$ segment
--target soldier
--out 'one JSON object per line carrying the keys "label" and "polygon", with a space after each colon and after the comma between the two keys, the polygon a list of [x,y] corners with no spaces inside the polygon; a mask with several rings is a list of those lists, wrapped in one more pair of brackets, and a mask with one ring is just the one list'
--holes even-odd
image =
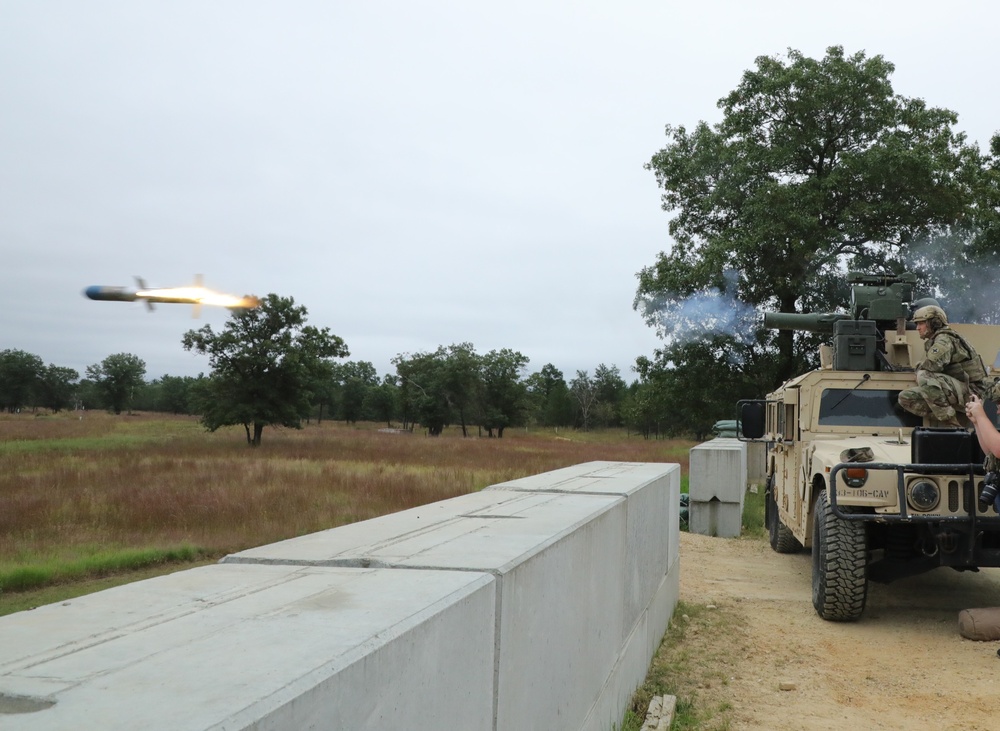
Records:
{"label": "soldier", "polygon": [[960,335],[949,327],[946,313],[938,305],[927,305],[916,310],[912,319],[921,338],[925,340],[925,359],[916,366],[916,386],[899,393],[898,402],[903,409],[922,417],[932,416],[941,426],[960,427],[957,413],[962,413],[971,393],[982,398],[990,384],[982,360],[973,347]]}

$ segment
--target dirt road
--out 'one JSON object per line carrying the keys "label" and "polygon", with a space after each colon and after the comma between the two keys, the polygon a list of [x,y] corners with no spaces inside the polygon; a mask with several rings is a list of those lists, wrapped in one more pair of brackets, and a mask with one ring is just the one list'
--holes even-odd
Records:
{"label": "dirt road", "polygon": [[694,695],[698,707],[721,708],[718,727],[739,731],[753,729],[809,731],[888,729],[903,731],[995,731],[1000,729],[1000,642],[978,642],[963,639],[958,632],[958,612],[967,607],[1000,606],[1000,569],[961,573],[943,568],[888,585],[870,584],[866,614],[856,623],[828,623],[817,616],[811,604],[811,559],[808,553],[785,555],[772,552],[766,540],[724,539],[681,533],[681,601],[692,606],[675,614],[674,621],[689,623],[683,645],[696,669],[679,693]]}

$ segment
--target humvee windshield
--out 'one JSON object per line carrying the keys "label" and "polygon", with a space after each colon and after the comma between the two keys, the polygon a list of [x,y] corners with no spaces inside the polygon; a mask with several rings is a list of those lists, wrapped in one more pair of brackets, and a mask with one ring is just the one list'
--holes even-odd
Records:
{"label": "humvee windshield", "polygon": [[899,390],[824,389],[821,397],[819,419],[819,425],[824,426],[897,427],[916,427],[922,424],[922,418],[905,411],[899,406],[897,401]]}

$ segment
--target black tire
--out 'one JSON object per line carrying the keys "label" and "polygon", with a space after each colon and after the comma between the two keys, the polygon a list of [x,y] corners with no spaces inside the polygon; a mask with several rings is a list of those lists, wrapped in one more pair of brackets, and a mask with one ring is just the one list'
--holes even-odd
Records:
{"label": "black tire", "polygon": [[787,526],[781,521],[774,492],[774,480],[773,475],[768,477],[765,490],[765,521],[768,529],[770,546],[775,552],[787,554],[800,552],[803,548],[801,543]]}
{"label": "black tire", "polygon": [[855,621],[863,614],[867,595],[867,533],[865,523],[840,519],[832,511],[828,503],[826,491],[819,491],[816,501],[812,537],[812,593],[814,607],[821,618],[831,621]]}

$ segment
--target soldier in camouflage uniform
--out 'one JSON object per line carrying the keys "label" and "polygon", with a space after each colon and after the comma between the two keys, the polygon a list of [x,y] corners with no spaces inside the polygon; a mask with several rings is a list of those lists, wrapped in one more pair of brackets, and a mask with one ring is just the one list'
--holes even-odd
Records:
{"label": "soldier in camouflage uniform", "polygon": [[912,318],[921,337],[925,342],[925,359],[916,366],[917,386],[902,391],[898,398],[899,405],[909,412],[924,417],[931,417],[942,426],[961,427],[956,414],[964,412],[965,405],[972,393],[982,398],[992,384],[988,379],[982,360],[973,347],[955,331],[949,327],[946,313],[935,304],[918,308]]}

